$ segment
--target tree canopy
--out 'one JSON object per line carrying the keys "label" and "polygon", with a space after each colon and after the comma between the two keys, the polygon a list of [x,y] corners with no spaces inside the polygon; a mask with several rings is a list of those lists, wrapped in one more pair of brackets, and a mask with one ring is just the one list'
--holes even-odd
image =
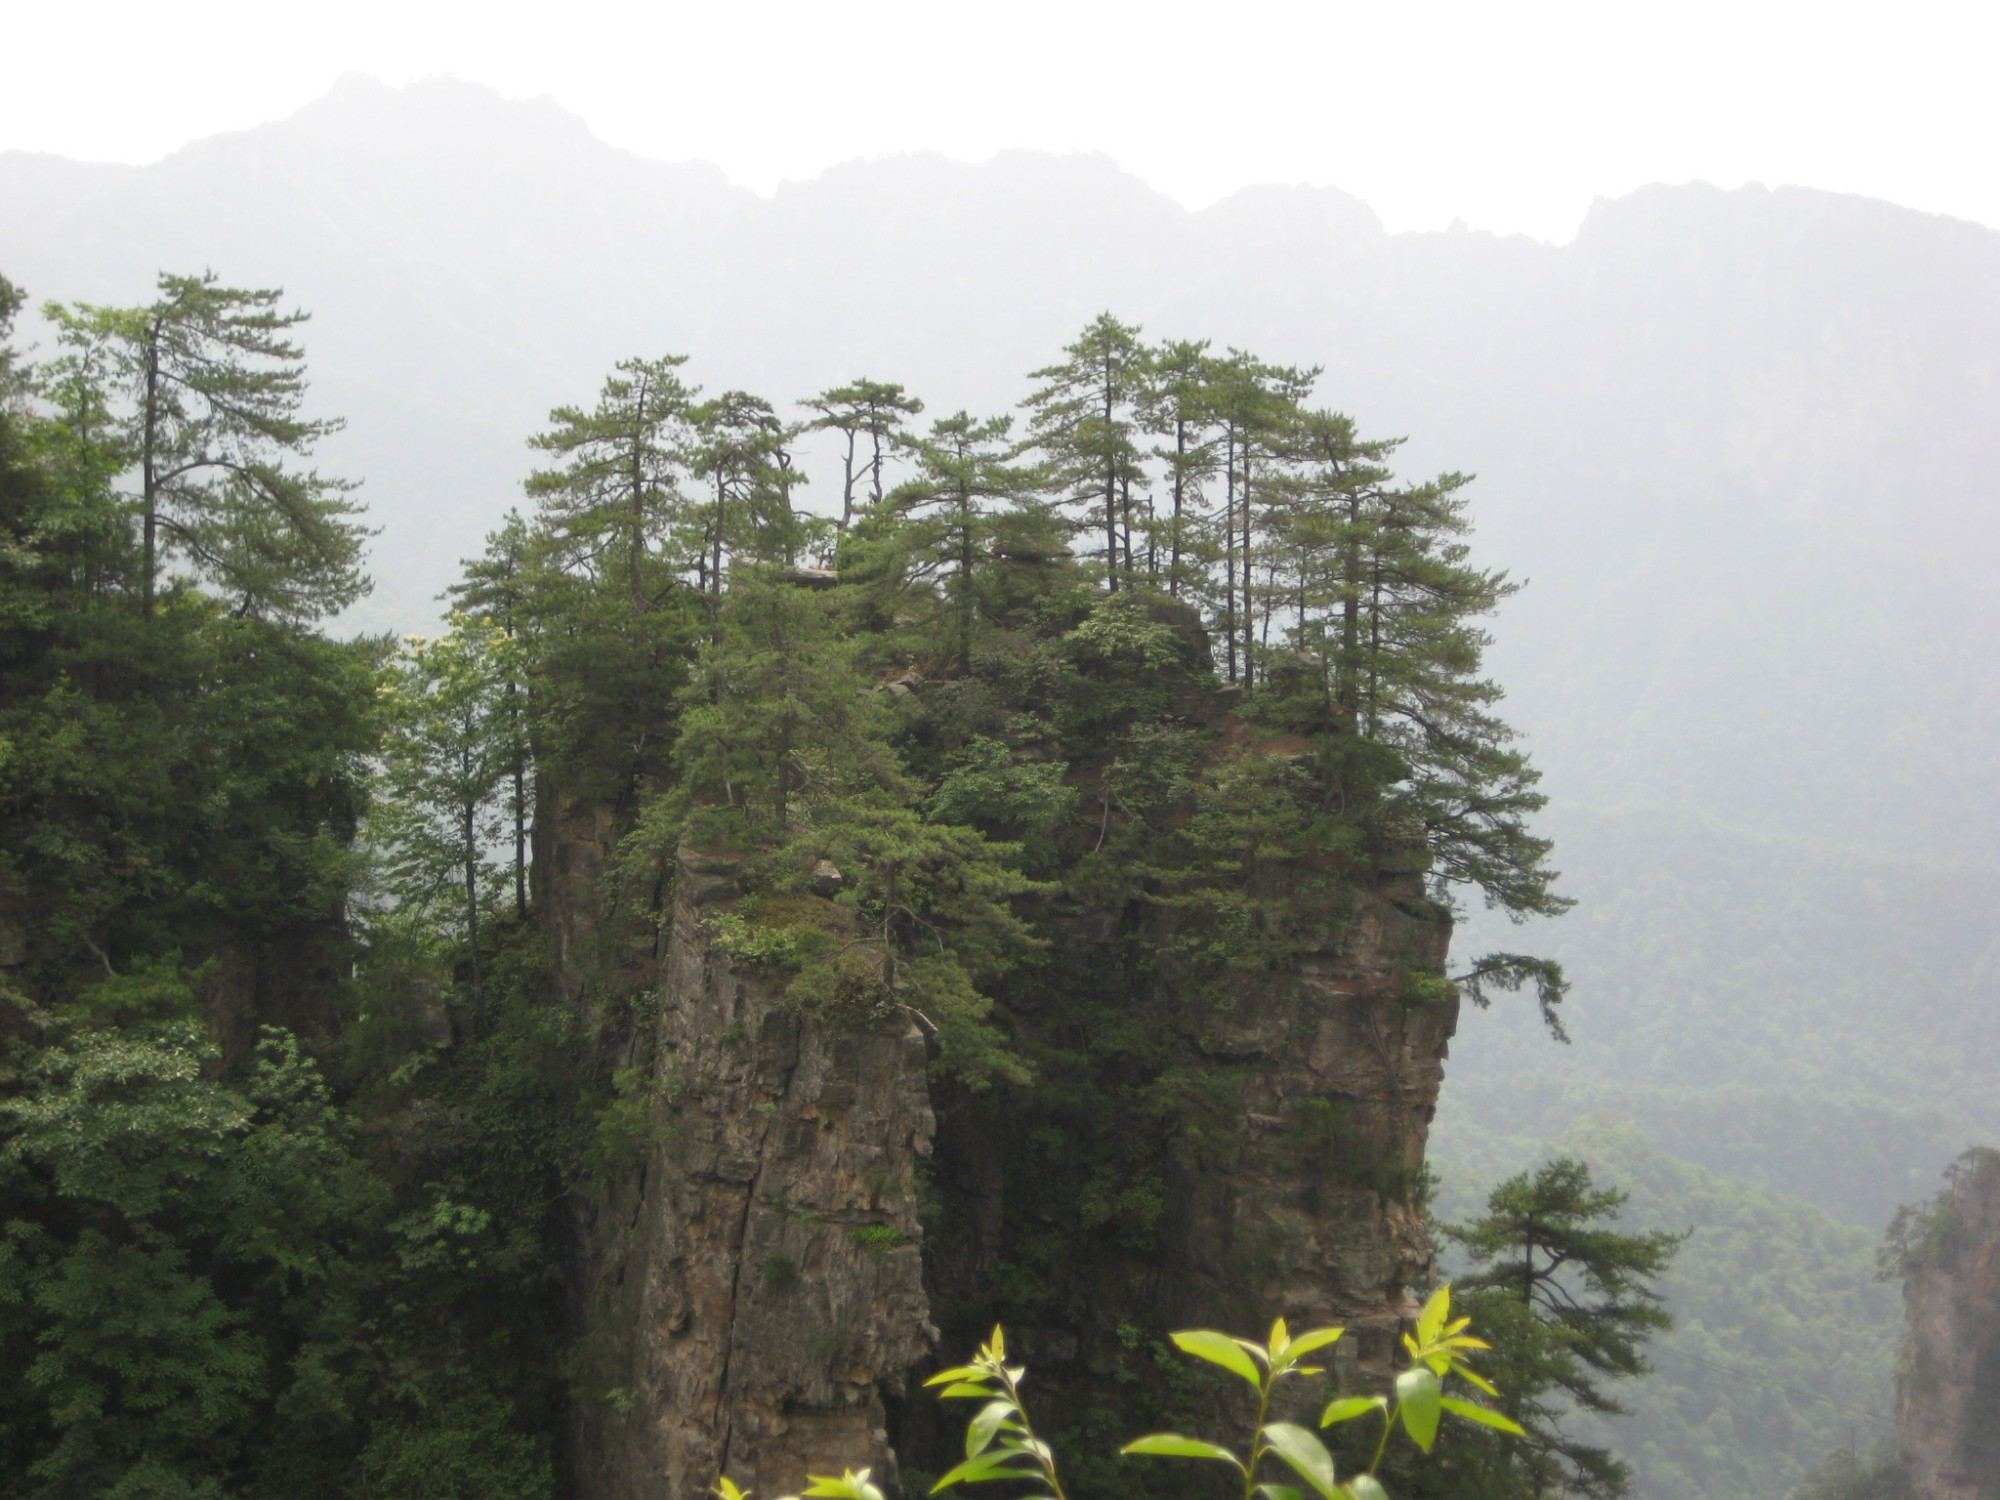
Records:
{"label": "tree canopy", "polygon": [[[0,348],[0,1195],[0,1489],[28,1496],[548,1497],[570,1403],[611,1401],[565,1338],[562,1236],[652,1117],[637,1072],[662,942],[698,938],[807,1025],[900,1025],[922,1039],[937,1107],[986,1122],[1002,1177],[1030,1182],[1039,1218],[995,1257],[980,1314],[1097,1323],[1159,1280],[1174,1196],[1236,1127],[1238,1077],[1200,1049],[1239,990],[1327,951],[1378,898],[1435,934],[1461,891],[1523,916],[1562,908],[1530,820],[1541,800],[1480,667],[1485,620],[1514,586],[1469,560],[1462,475],[1404,484],[1388,468],[1395,447],[1306,402],[1315,376],[1096,318],[1011,413],[956,412],[915,430],[922,403],[900,384],[860,377],[807,401],[803,426],[751,391],[704,394],[678,353],[619,362],[592,398],[550,412],[523,499],[466,569],[440,629],[403,641],[333,638],[319,623],[361,595],[364,533],[348,486],[309,467],[336,420],[308,415],[298,311],[207,274],[164,277],[144,308],[51,304],[60,346],[39,366]],[[813,514],[798,442],[809,427],[842,441],[839,516]],[[1552,1006],[1561,976],[1546,960],[1501,954],[1471,966],[1466,991],[1535,980]],[[675,905],[682,856],[735,870],[728,899],[694,914]],[[1410,1174],[1359,1160],[1328,1168],[1345,1190],[1415,1203]],[[1385,1005],[1434,1006],[1452,981],[1409,960]],[[1626,1346],[1565,1344],[1588,1372]],[[0,280],[0,331],[23,299]]]}

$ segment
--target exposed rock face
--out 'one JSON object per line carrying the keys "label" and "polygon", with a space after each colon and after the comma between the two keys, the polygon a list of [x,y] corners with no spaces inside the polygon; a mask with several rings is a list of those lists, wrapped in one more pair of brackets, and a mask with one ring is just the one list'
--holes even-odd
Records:
{"label": "exposed rock face", "polygon": [[[1406,993],[1412,967],[1433,972],[1443,965],[1451,931],[1448,915],[1425,899],[1414,874],[1386,874],[1354,913],[1290,969],[1240,981],[1224,1006],[1190,1004],[1168,968],[1139,1003],[1175,1016],[1183,1065],[1194,1074],[1227,1080],[1232,1115],[1222,1147],[1172,1175],[1156,1247],[1128,1257],[1107,1241],[1089,1287],[1047,1326],[1008,1329],[1031,1366],[1043,1408],[1060,1420],[1102,1403],[1106,1377],[1131,1378],[1136,1370],[1121,1324],[1143,1330],[1148,1341],[1175,1327],[1206,1326],[1260,1333],[1280,1313],[1296,1328],[1338,1323],[1351,1331],[1330,1356],[1348,1377],[1364,1364],[1376,1386],[1402,1320],[1416,1311],[1404,1290],[1425,1280],[1433,1258],[1424,1216],[1411,1202],[1459,1008],[1455,997],[1413,1000]],[[1008,1119],[972,1100],[954,1099],[941,1108],[935,1176],[948,1213],[931,1264],[932,1311],[957,1357],[982,1333],[988,1282],[1006,1263],[1009,1244],[1047,1234],[1049,1207],[1030,1159],[1037,1122]],[[923,1400],[908,1407],[906,1436],[913,1452],[942,1463],[960,1413],[939,1416]]]}
{"label": "exposed rock face", "polygon": [[1905,1267],[1904,1292],[1911,1337],[1909,1361],[1898,1387],[1898,1432],[1909,1500],[1993,1500],[2000,1495],[2000,1152],[1975,1152],[1962,1159],[1937,1207],[1924,1248]]}
{"label": "exposed rock face", "polygon": [[695,1500],[724,1472],[763,1496],[797,1492],[808,1469],[869,1466],[893,1476],[881,1390],[898,1389],[933,1341],[923,1288],[914,1173],[933,1132],[922,1036],[904,1019],[861,1027],[817,1025],[782,1007],[772,986],[734,965],[708,941],[702,918],[737,895],[728,863],[682,858],[650,1025],[640,1025],[652,1124],[640,1168],[595,1205],[580,1228],[577,1276],[586,1363],[575,1429],[578,1491],[592,1500]]}
{"label": "exposed rock face", "polygon": [[1234,1315],[1234,1324],[1253,1331],[1280,1312],[1296,1327],[1341,1323],[1354,1334],[1341,1351],[1347,1357],[1380,1355],[1403,1317],[1414,1313],[1403,1290],[1427,1277],[1432,1255],[1423,1215],[1408,1203],[1424,1152],[1459,1005],[1454,997],[1414,1003],[1403,994],[1412,968],[1435,971],[1443,967],[1452,925],[1411,876],[1388,877],[1331,949],[1307,955],[1297,969],[1246,988],[1233,1007],[1195,1040],[1204,1055],[1241,1070],[1243,1114],[1231,1160],[1193,1180],[1180,1240],[1187,1284],[1180,1317]]}
{"label": "exposed rock face", "polygon": [[[550,822],[543,910],[558,951],[563,994],[613,1045],[608,1061],[645,1079],[643,1141],[609,1188],[578,1206],[571,1280],[578,1333],[573,1470],[582,1500],[697,1500],[723,1472],[765,1496],[796,1492],[807,1473],[868,1465],[893,1480],[897,1453],[928,1468],[949,1460],[964,1414],[903,1397],[937,1352],[959,1357],[987,1330],[994,1273],[1023,1240],[1059,1231],[1028,1140],[1035,1127],[1001,1091],[938,1093],[935,1120],[923,1038],[902,1019],[859,1026],[815,1023],[785,1006],[772,980],[718,951],[705,920],[739,898],[734,864],[682,854],[662,934],[639,942],[592,894],[605,868],[612,823],[589,809],[565,806]],[[1290,967],[1235,979],[1227,996],[1195,999],[1168,962],[1123,1000],[1152,1018],[1187,1076],[1215,1084],[1224,1103],[1212,1150],[1167,1178],[1159,1231],[1141,1249],[1085,1258],[1067,1304],[1038,1326],[1008,1326],[1057,1431],[1089,1409],[1131,1328],[1260,1327],[1281,1313],[1297,1327],[1337,1321],[1353,1331],[1333,1352],[1346,1371],[1385,1358],[1431,1255],[1424,1221],[1412,1198],[1458,1006],[1446,993],[1414,994],[1410,976],[1442,969],[1450,936],[1449,916],[1424,898],[1420,874],[1393,867],[1302,941]],[[929,1171],[940,1212],[928,1247],[918,1217],[918,1167],[938,1135]],[[1062,1005],[1039,1015],[1025,995],[1017,1023],[1062,1032]],[[1077,916],[1085,948],[1107,913]],[[1155,947],[1166,950],[1173,918],[1161,914]],[[592,954],[599,980],[586,984],[577,965]],[[634,1019],[615,1020],[620,994]]]}

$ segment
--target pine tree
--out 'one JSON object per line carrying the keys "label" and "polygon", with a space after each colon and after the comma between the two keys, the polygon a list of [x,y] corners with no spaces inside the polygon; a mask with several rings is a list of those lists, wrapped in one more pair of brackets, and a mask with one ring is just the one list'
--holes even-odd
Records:
{"label": "pine tree", "polygon": [[1149,538],[1148,577],[1159,577],[1155,556],[1163,541],[1166,554],[1165,583],[1168,594],[1180,598],[1192,568],[1184,568],[1184,553],[1199,567],[1203,556],[1204,527],[1200,524],[1206,483],[1216,472],[1213,397],[1216,362],[1208,355],[1208,340],[1166,342],[1149,352],[1141,421],[1147,433],[1171,440],[1152,449],[1153,456],[1165,463],[1170,509],[1164,523],[1156,523]]}
{"label": "pine tree", "polygon": [[979,420],[962,411],[935,422],[927,435],[916,444],[918,475],[890,496],[897,515],[905,521],[903,540],[911,560],[907,581],[921,583],[940,576],[952,623],[953,652],[961,666],[970,661],[979,608],[977,571],[986,560],[995,510],[1021,503],[1033,493],[1040,476],[1033,470],[1012,462],[1017,451],[1008,440],[1012,419],[1001,417]]}
{"label": "pine tree", "polygon": [[1466,1226],[1439,1226],[1444,1238],[1465,1248],[1476,1270],[1456,1282],[1460,1304],[1495,1348],[1483,1370],[1501,1390],[1503,1409],[1529,1432],[1523,1443],[1487,1444],[1476,1467],[1484,1478],[1476,1493],[1497,1496],[1575,1496],[1611,1500],[1628,1493],[1632,1471],[1606,1450],[1571,1438],[1562,1431],[1562,1418],[1571,1409],[1615,1416],[1624,1410],[1603,1386],[1648,1372],[1642,1348],[1651,1335],[1673,1326],[1653,1283],[1666,1271],[1685,1236],[1662,1231],[1630,1235],[1608,1228],[1627,1200],[1623,1191],[1596,1189],[1583,1162],[1562,1157],[1503,1182],[1488,1195],[1486,1215]]}
{"label": "pine tree", "polygon": [[487,547],[481,557],[463,560],[461,581],[446,591],[459,612],[490,623],[514,644],[503,661],[510,742],[507,748],[514,893],[516,919],[524,922],[528,914],[528,861],[533,812],[532,689],[526,674],[535,649],[524,633],[539,620],[533,536],[518,511],[510,510],[501,528],[487,535]]}
{"label": "pine tree", "polygon": [[[1537,773],[1495,710],[1502,690],[1480,671],[1489,636],[1480,622],[1520,587],[1501,572],[1479,569],[1469,562],[1465,491],[1470,476],[1453,473],[1419,484],[1397,485],[1388,464],[1401,440],[1364,440],[1343,413],[1300,412],[1275,451],[1286,467],[1266,485],[1267,561],[1290,597],[1302,679],[1311,679],[1331,710],[1331,730],[1320,751],[1333,795],[1382,845],[1422,845],[1434,896],[1448,903],[1458,889],[1473,889],[1516,921],[1562,913],[1572,902],[1556,893],[1550,841],[1530,833],[1527,821],[1545,805]],[[1564,1039],[1557,1009],[1567,988],[1558,963],[1526,955],[1492,952],[1453,978],[1475,1004],[1485,1005],[1491,992],[1533,986],[1550,1033]]]}
{"label": "pine tree", "polygon": [[[842,506],[836,533],[844,536],[852,521],[856,507],[857,485],[864,473],[868,476],[868,502],[879,506],[884,498],[883,474],[885,462],[908,446],[904,433],[907,418],[922,413],[923,401],[907,394],[901,385],[860,378],[844,386],[832,387],[802,404],[815,413],[810,429],[840,432],[844,440]],[[868,446],[865,459],[858,448],[865,437]]]}
{"label": "pine tree", "polygon": [[1065,351],[1066,361],[1031,372],[1030,378],[1043,383],[1022,402],[1030,414],[1030,435],[1044,452],[1052,481],[1065,502],[1099,512],[1103,529],[1107,589],[1115,592],[1132,570],[1132,488],[1145,480],[1139,452],[1137,408],[1146,391],[1147,353],[1136,325],[1123,324],[1107,313],[1099,315]]}
{"label": "pine tree", "polygon": [[1211,408],[1223,430],[1225,494],[1223,522],[1223,626],[1227,677],[1248,687],[1254,685],[1257,620],[1254,604],[1254,569],[1257,559],[1257,501],[1266,463],[1275,463],[1287,440],[1301,405],[1321,372],[1318,367],[1302,368],[1272,365],[1235,348],[1213,366],[1209,387]]}
{"label": "pine tree", "polygon": [[1544,805],[1535,770],[1513,744],[1514,733],[1493,711],[1503,691],[1480,671],[1490,636],[1480,622],[1521,587],[1503,572],[1477,568],[1469,561],[1464,474],[1449,473],[1419,484],[1396,485],[1387,463],[1401,441],[1361,440],[1350,418],[1330,411],[1302,415],[1285,450],[1292,466],[1277,499],[1276,546],[1285,557],[1297,618],[1294,638],[1320,666],[1342,735],[1393,750],[1398,815],[1423,827],[1439,884],[1478,887],[1489,901],[1517,917],[1558,914],[1570,904],[1552,893],[1555,874],[1544,866],[1550,845],[1526,833],[1526,818]]}
{"label": "pine tree", "polygon": [[1019,846],[988,840],[974,827],[926,821],[916,810],[879,798],[854,798],[823,807],[806,834],[806,848],[842,872],[838,901],[854,918],[856,941],[840,955],[846,962],[801,974],[802,988],[827,988],[859,969],[886,1000],[913,1012],[939,1043],[941,1066],[975,1089],[997,1081],[1026,1082],[1029,1071],[989,1018],[993,1000],[981,989],[1043,945],[1011,905],[1018,897],[1049,889],[1019,873]]}
{"label": "pine tree", "polygon": [[[772,568],[745,563],[734,570],[715,630],[684,700],[676,752],[686,795],[698,807],[729,808],[732,822],[748,825],[754,837],[784,838],[802,806],[895,779],[885,752],[870,732],[871,703],[855,665],[853,645],[840,637],[827,593],[792,582]],[[711,819],[725,835],[728,825]]]}
{"label": "pine tree", "polygon": [[[551,561],[560,568],[604,581],[618,579],[629,594],[634,611],[642,613],[655,605],[658,586],[648,565],[653,553],[670,548],[689,507],[678,484],[687,467],[691,404],[698,389],[687,386],[678,374],[686,356],[622,360],[604,384],[594,409],[562,406],[550,412],[550,428],[530,439],[530,446],[559,460],[559,466],[534,472],[526,483],[527,494],[538,503],[537,521],[548,541]],[[668,553],[667,571],[678,572],[684,560]]]}
{"label": "pine tree", "polygon": [[289,336],[309,315],[279,310],[280,291],[225,288],[212,272],[196,277],[162,274],[155,302],[136,308],[49,304],[45,309],[64,347],[77,357],[69,373],[102,372],[119,466],[135,477],[130,502],[138,517],[142,548],[138,582],[142,612],[151,614],[161,567],[172,556],[233,599],[240,613],[294,620],[318,618],[355,602],[370,586],[360,569],[365,531],[348,483],[294,467],[342,423],[299,416],[307,388],[302,352]]}
{"label": "pine tree", "polygon": [[701,547],[696,564],[701,587],[711,602],[711,614],[722,597],[726,560],[741,552],[753,561],[794,564],[814,533],[812,523],[792,510],[791,493],[805,479],[794,467],[787,444],[793,435],[767,400],[733,389],[694,408],[690,416],[695,434],[689,461],[700,477],[704,494],[700,509]]}

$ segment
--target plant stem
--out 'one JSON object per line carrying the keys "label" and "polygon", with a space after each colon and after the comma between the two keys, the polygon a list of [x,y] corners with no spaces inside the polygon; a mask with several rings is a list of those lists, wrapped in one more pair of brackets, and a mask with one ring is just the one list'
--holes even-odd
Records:
{"label": "plant stem", "polygon": [[1395,1405],[1385,1411],[1383,1431],[1367,1472],[1371,1477],[1376,1476],[1397,1416],[1400,1411],[1401,1399],[1398,1395]]}
{"label": "plant stem", "polygon": [[1068,1500],[1058,1478],[1052,1452],[1034,1433],[1014,1380],[1005,1367],[1004,1362],[996,1362],[999,1375],[1020,1422],[1024,1441],[1042,1468],[1054,1500]]}
{"label": "plant stem", "polygon": [[1263,1457],[1268,1450],[1263,1437],[1271,1390],[1276,1378],[1274,1374],[1267,1372],[1264,1381],[1260,1384],[1258,1410],[1246,1473],[1244,1500],[1254,1500],[1256,1485],[1256,1475]]}

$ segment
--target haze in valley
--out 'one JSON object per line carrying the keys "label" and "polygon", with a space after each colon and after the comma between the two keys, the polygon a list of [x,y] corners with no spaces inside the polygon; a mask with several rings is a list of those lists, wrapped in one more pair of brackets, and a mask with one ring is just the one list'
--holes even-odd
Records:
{"label": "haze in valley", "polygon": [[[224,42],[195,56],[145,12],[89,78],[67,61],[0,94],[0,270],[39,297],[137,303],[162,267],[283,288],[305,308],[316,408],[347,419],[323,466],[365,480],[378,588],[352,629],[425,629],[446,584],[520,495],[529,434],[626,356],[688,352],[692,379],[791,401],[858,374],[905,383],[935,412],[1010,410],[1034,369],[1103,309],[1161,336],[1200,337],[1324,369],[1317,395],[1378,435],[1408,434],[1401,471],[1472,470],[1477,556],[1530,582],[1497,620],[1490,664],[1553,798],[1545,819],[1577,910],[1529,937],[1571,970],[1570,1047],[1549,1043],[1527,1006],[1465,1017],[1434,1138],[1449,1202],[1561,1140],[1618,1139],[1669,1164],[1782,1194],[1813,1232],[1869,1239],[1965,1144],[2000,1137],[2000,802],[1994,641],[2000,622],[2000,188],[1972,151],[2000,122],[1957,6],[1910,7],[1891,31],[1796,8],[1699,6],[1610,21],[1588,7],[1329,12],[1308,22],[1255,3],[1229,12],[1020,9],[979,26],[893,5],[851,15],[775,6],[745,18],[648,16],[626,46],[609,10],[500,11],[490,33],[419,7],[394,39],[387,10],[275,17],[251,67]],[[1732,1343],[1693,1311],[1678,1338],[1751,1381],[1782,1355]],[[17,59],[65,55],[76,34],[51,12],[13,29]],[[1869,1365],[1836,1394],[1886,1416],[1886,1366]],[[1863,1342],[1892,1337],[1893,1299],[1855,1290]],[[838,483],[826,453],[807,453],[813,504]],[[1676,1484],[1641,1462],[1641,1493],[1667,1500]],[[196,7],[227,34],[250,14]]]}

